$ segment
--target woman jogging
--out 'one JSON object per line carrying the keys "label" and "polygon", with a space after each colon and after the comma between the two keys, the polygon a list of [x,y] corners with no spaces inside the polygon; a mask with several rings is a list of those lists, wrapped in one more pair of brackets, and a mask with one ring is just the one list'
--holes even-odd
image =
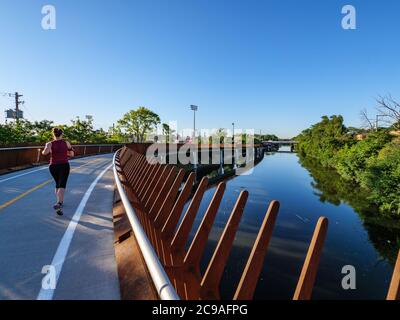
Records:
{"label": "woman jogging", "polygon": [[55,191],[57,199],[57,203],[53,207],[58,215],[64,215],[62,210],[64,201],[64,196],[67,183],[70,171],[70,167],[69,163],[68,158],[74,156],[74,152],[71,145],[68,141],[63,140],[63,131],[55,127],[52,131],[53,137],[53,141],[46,144],[45,148],[42,153],[44,155],[50,154],[50,165],[49,170],[55,181],[56,185]]}

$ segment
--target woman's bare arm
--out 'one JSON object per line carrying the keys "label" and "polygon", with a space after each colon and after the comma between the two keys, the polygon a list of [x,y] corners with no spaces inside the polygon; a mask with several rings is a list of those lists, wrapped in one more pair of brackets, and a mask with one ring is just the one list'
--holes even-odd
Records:
{"label": "woman's bare arm", "polygon": [[52,146],[51,142],[47,142],[49,143],[46,143],[44,150],[43,149],[42,154],[46,156],[47,155],[51,153],[51,146]]}
{"label": "woman's bare arm", "polygon": [[67,141],[66,144],[67,142],[68,152],[68,157],[72,158],[73,156],[74,158],[75,154],[71,144],[69,144],[71,143]]}

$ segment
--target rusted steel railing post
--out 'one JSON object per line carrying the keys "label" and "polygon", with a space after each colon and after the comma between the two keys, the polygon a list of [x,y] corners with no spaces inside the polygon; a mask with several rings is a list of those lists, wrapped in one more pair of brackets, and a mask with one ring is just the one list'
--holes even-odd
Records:
{"label": "rusted steel railing post", "polygon": [[151,192],[154,188],[158,180],[163,169],[163,166],[159,164],[156,164],[156,169],[151,179],[142,196],[142,203],[146,203]]}
{"label": "rusted steel railing post", "polygon": [[[114,156],[115,172],[121,175],[120,186],[123,185],[149,242],[180,297],[186,299],[220,299],[219,285],[226,266],[246,203],[249,195],[247,191],[242,191],[237,200],[204,275],[201,274],[200,263],[206,246],[226,188],[225,183],[220,183],[217,188],[191,243],[186,253],[186,246],[203,197],[208,185],[208,178],[203,178],[198,186],[190,203],[179,224],[184,207],[192,192],[196,174],[191,173],[182,187],[185,172],[172,165],[163,165],[147,159],[144,155],[128,148],[124,149]],[[261,273],[267,251],[279,210],[279,202],[272,201],[262,224],[234,296],[235,300],[252,299]],[[317,224],[295,294],[294,299],[310,299],[320,257],[327,230],[327,218],[321,218]],[[388,298],[398,297],[399,287],[399,266],[396,266]]]}
{"label": "rusted steel railing post", "polygon": [[137,181],[141,176],[143,174],[143,170],[145,167],[147,163],[146,158],[143,156],[141,156],[139,161],[139,165],[136,171],[132,176],[130,180],[132,186],[133,188]]}
{"label": "rusted steel railing post", "polygon": [[120,158],[120,168],[124,173],[126,175],[132,171],[131,169],[134,168],[135,162],[136,159],[134,154],[129,152],[126,152],[124,157],[122,158]]}
{"label": "rusted steel railing post", "polygon": [[183,169],[181,169],[176,176],[172,186],[171,187],[154,220],[154,225],[157,229],[161,229],[168,217],[169,213],[170,213],[178,194],[178,193],[183,181],[185,173]]}
{"label": "rusted steel railing post", "polygon": [[400,300],[400,250],[399,252],[394,270],[387,298],[387,300]]}
{"label": "rusted steel railing post", "polygon": [[248,191],[242,191],[237,201],[228,221],[218,244],[215,250],[201,283],[202,297],[206,297],[208,299],[220,299],[219,290],[220,281],[228,259],[238,227],[240,221],[248,198]]}
{"label": "rusted steel railing post", "polygon": [[127,178],[134,170],[134,168],[135,156],[131,154],[127,156],[127,161],[123,160],[121,161],[124,163],[123,167],[121,163],[121,167],[123,171]]}
{"label": "rusted steel railing post", "polygon": [[139,169],[142,163],[141,162],[142,158],[139,156],[138,156],[135,162],[131,168],[130,172],[127,173],[127,177],[129,182],[130,180],[130,184],[133,189],[134,186],[133,181],[135,181],[135,179],[139,173],[137,173],[141,171]]}
{"label": "rusted steel railing post", "polygon": [[[130,160],[125,164],[127,165],[122,167],[124,171],[125,175],[132,175],[136,168],[137,158],[138,158],[136,154],[132,153],[126,153],[128,159]],[[121,162],[125,162],[124,158]]]}
{"label": "rusted steel railing post", "polygon": [[156,199],[158,194],[160,191],[165,181],[172,170],[172,167],[168,165],[165,165],[161,173],[153,190],[152,189],[147,201],[144,204],[145,209],[148,211],[150,210],[152,205]]}
{"label": "rusted steel railing post", "polygon": [[137,195],[140,200],[141,200],[141,196],[145,190],[145,189],[150,182],[152,175],[153,173],[154,175],[154,171],[156,168],[157,167],[153,164],[149,164],[149,168],[145,174],[143,176],[142,181],[138,186],[136,190],[137,190]]}
{"label": "rusted steel railing post", "polygon": [[240,281],[236,292],[234,296],[234,300],[252,300],[258,280],[264,264],[265,257],[273,231],[279,210],[280,205],[278,201],[273,201],[270,205],[259,232]]}
{"label": "rusted steel railing post", "polygon": [[226,183],[220,183],[217,188],[201,223],[186,255],[184,259],[184,265],[191,266],[199,270],[199,266],[204,250],[207,241],[217,213],[223,196],[226,188]]}
{"label": "rusted steel railing post", "polygon": [[189,176],[172,210],[170,215],[167,220],[162,229],[162,234],[165,239],[172,240],[173,234],[178,223],[185,204],[189,197],[192,189],[195,178],[195,173],[192,172]]}
{"label": "rusted steel railing post", "polygon": [[125,167],[129,162],[132,157],[132,155],[129,155],[126,160],[123,158],[121,160],[121,164],[120,164],[122,169],[126,168]]}
{"label": "rusted steel railing post", "polygon": [[36,163],[39,163],[40,161],[41,151],[40,147],[38,150],[37,148],[37,156]]}
{"label": "rusted steel railing post", "polygon": [[176,252],[181,252],[184,250],[186,242],[188,241],[189,235],[195,219],[197,213],[202,199],[208,185],[208,180],[205,176],[201,181],[197,190],[189,206],[179,227],[171,243],[171,249]]}
{"label": "rusted steel railing post", "polygon": [[156,198],[152,205],[150,210],[148,212],[147,216],[149,220],[149,233],[150,239],[155,246],[156,243],[157,235],[156,235],[153,227],[154,225],[154,220],[164,201],[172,185],[176,175],[176,171],[175,167],[171,167],[168,175],[166,179],[163,183],[161,188],[159,192],[157,193]]}
{"label": "rusted steel railing post", "polygon": [[171,167],[171,169],[167,177],[152,206],[150,210],[149,211],[149,217],[154,223],[154,220],[164,201],[175,179],[177,172],[176,174],[176,169],[175,167]]}
{"label": "rusted steel railing post", "polygon": [[141,185],[144,183],[147,178],[148,175],[152,168],[151,164],[146,161],[145,167],[144,167],[142,172],[138,179],[136,181],[133,187],[136,192],[137,195],[140,190]]}
{"label": "rusted steel railing post", "polygon": [[162,251],[163,246],[161,238],[161,228],[168,216],[175,201],[181,185],[185,174],[181,168],[176,176],[174,181],[163,201],[154,220],[152,220],[153,230],[153,237],[156,246],[156,250],[161,257],[163,249]]}
{"label": "rusted steel railing post", "polygon": [[317,274],[320,258],[322,251],[328,228],[328,219],[322,216],[318,221],[307,255],[299,280],[294,296],[293,300],[310,300],[311,298],[315,280]]}

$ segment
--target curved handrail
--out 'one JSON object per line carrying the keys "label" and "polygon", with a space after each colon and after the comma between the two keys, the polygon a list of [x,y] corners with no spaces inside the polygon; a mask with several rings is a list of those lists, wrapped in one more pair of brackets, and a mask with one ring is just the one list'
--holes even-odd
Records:
{"label": "curved handrail", "polygon": [[120,150],[119,150],[114,154],[113,163],[113,169],[116,183],[119,194],[132,228],[146,264],[159,296],[161,300],[180,300],[163,267],[154,249],[146,235],[128,198],[123,187],[118,174],[115,161],[116,157]]}

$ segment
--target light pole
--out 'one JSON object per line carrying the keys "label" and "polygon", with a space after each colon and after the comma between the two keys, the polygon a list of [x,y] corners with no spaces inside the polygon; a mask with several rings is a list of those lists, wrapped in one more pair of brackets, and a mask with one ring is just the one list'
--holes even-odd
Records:
{"label": "light pole", "polygon": [[[190,107],[194,114],[193,130],[193,134],[192,143],[195,144],[196,132],[196,113],[198,110],[198,106],[194,105],[191,105]],[[194,156],[194,169],[196,172],[197,168],[197,149],[196,147],[193,154]]]}
{"label": "light pole", "polygon": [[194,144],[196,133],[196,113],[198,110],[198,106],[194,105],[189,106],[191,107],[191,109],[194,113],[194,124],[193,128],[194,126],[193,135],[193,142]]}
{"label": "light pole", "polygon": [[232,123],[233,131],[233,135],[232,140],[233,146],[235,142],[235,123]]}
{"label": "light pole", "polygon": [[235,124],[233,121],[232,125],[233,129],[233,138],[232,136],[233,144],[233,167],[235,171],[237,169],[235,153],[236,153],[235,142]]}

